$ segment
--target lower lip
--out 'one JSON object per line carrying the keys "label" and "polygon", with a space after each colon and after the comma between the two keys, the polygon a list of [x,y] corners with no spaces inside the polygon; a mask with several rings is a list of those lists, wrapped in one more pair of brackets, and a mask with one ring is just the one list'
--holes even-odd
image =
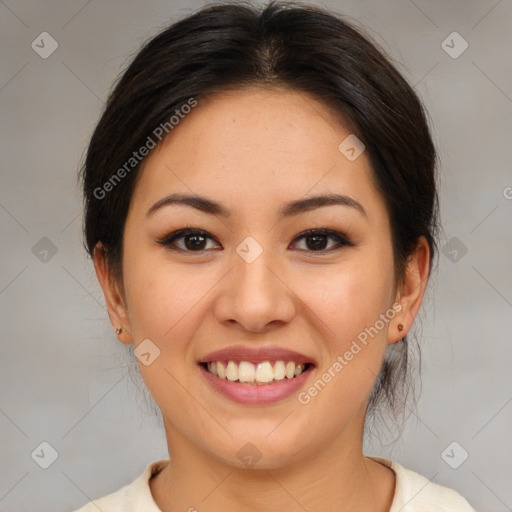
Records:
{"label": "lower lip", "polygon": [[309,377],[312,371],[312,367],[302,373],[298,376],[291,379],[284,379],[271,384],[259,385],[242,384],[217,377],[212,374],[203,366],[199,365],[203,374],[211,386],[222,395],[236,402],[246,404],[264,404],[273,403],[288,398],[300,389]]}

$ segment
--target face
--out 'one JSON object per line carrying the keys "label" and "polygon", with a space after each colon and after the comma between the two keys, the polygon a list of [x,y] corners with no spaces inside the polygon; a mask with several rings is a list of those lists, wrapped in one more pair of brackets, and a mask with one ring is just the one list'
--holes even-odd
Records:
{"label": "face", "polygon": [[396,326],[413,313],[396,293],[389,218],[384,201],[376,189],[366,152],[351,160],[337,147],[350,133],[325,106],[305,94],[283,90],[244,89],[205,97],[174,129],[170,137],[148,156],[135,188],[125,226],[123,261],[123,303],[110,299],[111,313],[125,330],[120,341],[135,344],[144,355],[139,365],[144,381],[163,414],[171,452],[185,447],[237,467],[245,464],[244,454],[261,457],[258,467],[282,467],[361,436],[367,400],[382,363],[386,347],[405,335]]}

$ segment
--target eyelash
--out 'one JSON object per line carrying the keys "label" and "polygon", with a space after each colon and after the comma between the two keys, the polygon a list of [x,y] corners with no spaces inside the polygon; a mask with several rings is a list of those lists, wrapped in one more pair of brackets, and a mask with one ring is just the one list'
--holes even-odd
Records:
{"label": "eyelash", "polygon": [[[328,249],[316,250],[302,250],[300,251],[322,254],[326,254],[339,249],[345,246],[350,247],[356,245],[343,234],[333,230],[322,228],[310,229],[299,234],[293,241],[310,238],[317,236],[325,236],[337,241],[337,245]],[[201,253],[209,249],[202,249],[195,251],[176,247],[176,240],[183,239],[189,236],[198,235],[208,239],[215,240],[213,236],[202,230],[194,228],[184,228],[169,234],[157,241],[157,243],[179,253],[180,252]]]}

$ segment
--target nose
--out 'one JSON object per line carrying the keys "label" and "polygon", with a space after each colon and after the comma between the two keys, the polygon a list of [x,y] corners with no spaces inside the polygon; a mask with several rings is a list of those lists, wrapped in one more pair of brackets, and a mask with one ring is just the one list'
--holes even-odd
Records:
{"label": "nose", "polygon": [[237,326],[242,329],[253,332],[264,332],[277,326],[289,323],[297,312],[297,299],[292,289],[291,284],[287,282],[285,274],[276,263],[276,256],[268,250],[264,250],[256,260],[249,263],[235,253],[233,257],[234,268],[228,273],[219,292],[214,308],[216,317],[219,322]]}

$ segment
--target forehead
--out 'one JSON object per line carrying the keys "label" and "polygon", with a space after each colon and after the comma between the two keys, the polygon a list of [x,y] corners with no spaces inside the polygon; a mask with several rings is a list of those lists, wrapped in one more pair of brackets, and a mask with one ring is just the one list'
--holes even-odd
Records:
{"label": "forehead", "polygon": [[179,122],[162,144],[153,150],[146,159],[133,198],[144,207],[167,192],[179,191],[185,193],[219,197],[245,208],[252,206],[256,213],[260,206],[270,202],[296,199],[309,194],[334,192],[357,195],[369,201],[379,200],[373,181],[369,159],[364,151],[356,160],[349,160],[339,149],[341,143],[351,135],[350,131],[328,107],[305,93],[283,89],[248,88],[221,92],[199,99],[196,107]]}

